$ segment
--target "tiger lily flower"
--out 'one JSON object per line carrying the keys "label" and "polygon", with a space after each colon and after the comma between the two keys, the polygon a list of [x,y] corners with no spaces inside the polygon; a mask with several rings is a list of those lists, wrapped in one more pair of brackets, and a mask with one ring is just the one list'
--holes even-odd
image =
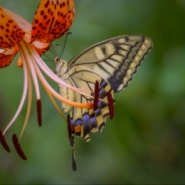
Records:
{"label": "tiger lily flower", "polygon": [[[54,39],[58,38],[67,32],[73,22],[75,10],[74,9],[74,0],[41,0],[38,7],[33,20],[32,24],[31,24],[18,15],[11,11],[7,9],[0,7],[0,68],[3,68],[9,65],[17,54],[20,54],[17,62],[17,66],[23,68],[24,80],[23,90],[21,99],[18,107],[13,117],[6,127],[3,132],[0,132],[0,139],[1,143],[4,147],[8,151],[4,136],[9,129],[13,124],[20,113],[23,107],[26,97],[28,102],[27,107],[27,112],[25,117],[25,121],[22,128],[19,139],[20,139],[26,127],[28,122],[31,109],[32,97],[32,83],[34,86],[36,95],[37,103],[37,111],[38,123],[41,127],[42,118],[41,117],[41,97],[39,87],[39,82],[40,82],[51,99],[54,104],[54,97],[60,101],[67,104],[71,105],[71,106],[88,108],[93,105],[73,102],[63,97],[53,89],[44,77],[43,72],[56,83],[67,87],[77,92],[77,93],[86,94],[80,89],[74,88],[63,81],[54,73],[52,72],[42,59],[41,56],[44,53],[49,49],[51,43]],[[13,139],[15,145],[18,149],[18,153],[21,153],[21,150],[19,149],[18,140],[14,134]]]}

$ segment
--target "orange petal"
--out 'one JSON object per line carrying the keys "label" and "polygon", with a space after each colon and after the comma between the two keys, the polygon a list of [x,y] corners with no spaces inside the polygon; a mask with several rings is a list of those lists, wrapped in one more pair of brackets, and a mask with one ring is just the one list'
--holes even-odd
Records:
{"label": "orange petal", "polygon": [[0,7],[0,48],[10,48],[14,46],[21,41],[25,33],[17,24],[4,9]]}
{"label": "orange petal", "polygon": [[49,49],[50,45],[50,43],[46,43],[37,41],[36,41],[32,42],[32,43],[39,55],[41,55]]}
{"label": "orange petal", "polygon": [[10,48],[0,49],[0,68],[3,68],[9,65],[10,64],[17,53],[18,52],[18,48],[16,47],[12,47]]}
{"label": "orange petal", "polygon": [[12,61],[16,54],[15,52],[13,55],[8,55],[0,54],[0,68],[3,68],[9,65]]}
{"label": "orange petal", "polygon": [[37,41],[46,42],[50,42],[64,34],[70,27],[73,21],[74,17],[74,0],[41,0],[36,12],[34,18],[32,25],[32,34],[31,32],[32,37],[32,41],[39,40]]}
{"label": "orange petal", "polygon": [[20,29],[24,30],[26,33],[30,34],[31,32],[32,25],[27,21],[23,18],[12,11],[8,9],[4,8],[3,7],[3,11],[7,13],[6,14],[10,16],[16,23]]}

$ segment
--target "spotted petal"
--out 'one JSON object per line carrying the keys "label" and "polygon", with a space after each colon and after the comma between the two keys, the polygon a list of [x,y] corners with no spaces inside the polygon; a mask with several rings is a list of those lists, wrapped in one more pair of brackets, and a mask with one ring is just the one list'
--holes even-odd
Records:
{"label": "spotted petal", "polygon": [[46,43],[50,42],[64,34],[70,27],[74,18],[74,1],[72,0],[47,0],[43,1],[40,1],[40,3],[35,14],[34,19],[32,25],[32,33],[31,31],[32,38],[32,42],[36,40],[42,42],[46,42]]}
{"label": "spotted petal", "polygon": [[21,41],[25,33],[9,15],[1,8],[0,9],[0,48],[6,48],[14,46]]}
{"label": "spotted petal", "polygon": [[0,7],[0,69],[9,65],[16,54],[18,50],[17,49],[17,43],[19,43],[21,41],[25,34],[24,30],[21,29],[18,25],[9,15],[6,10]]}

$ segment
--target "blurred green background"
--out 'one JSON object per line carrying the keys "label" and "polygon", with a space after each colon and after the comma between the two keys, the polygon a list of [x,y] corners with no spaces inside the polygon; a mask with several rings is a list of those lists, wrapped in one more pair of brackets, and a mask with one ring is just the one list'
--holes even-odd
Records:
{"label": "blurred green background", "polygon": [[[85,143],[81,138],[76,138],[76,151],[78,170],[74,173],[71,168],[71,150],[68,139],[66,124],[57,113],[44,92],[42,90],[43,114],[43,126],[39,129],[36,119],[35,101],[33,104],[33,108],[29,124],[21,142],[22,147],[28,157],[28,161],[21,160],[11,145],[11,133],[19,133],[26,111],[26,106],[7,136],[13,153],[6,153],[0,146],[0,184],[185,184],[185,178],[185,55],[185,0],[113,0],[76,0],[76,18],[71,30],[72,34],[68,38],[63,57],[68,60],[87,47],[99,41],[112,37],[124,34],[131,34],[136,33],[146,35],[153,39],[154,45],[152,51],[143,63],[132,81],[124,92],[116,94],[115,117],[107,122],[102,134],[93,134],[91,143]],[[3,128],[13,115],[20,100],[22,89],[22,69],[16,67],[16,63],[14,62],[7,68],[1,69],[0,74],[1,83],[0,88],[0,128]],[[1,5],[14,11],[31,22],[39,0],[0,0]],[[59,39],[53,47],[60,53],[64,43]],[[46,61],[49,66],[54,69],[54,62]],[[47,54],[50,59],[55,58],[52,54]]]}

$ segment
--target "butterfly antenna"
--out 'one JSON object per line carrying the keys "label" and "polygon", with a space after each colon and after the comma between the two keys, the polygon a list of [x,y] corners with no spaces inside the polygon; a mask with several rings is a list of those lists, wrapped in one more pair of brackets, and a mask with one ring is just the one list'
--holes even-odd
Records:
{"label": "butterfly antenna", "polygon": [[[59,52],[57,51],[53,44],[51,44],[51,50],[50,48],[51,53],[55,56],[58,55]],[[56,45],[58,45],[57,43]]]}
{"label": "butterfly antenna", "polygon": [[59,56],[61,58],[64,52],[67,42],[68,37],[71,33],[72,35],[72,32],[68,32],[65,36],[64,43],[62,50]]}
{"label": "butterfly antenna", "polygon": [[[64,44],[61,52],[59,56],[61,59],[61,57],[64,52],[64,50],[66,46],[68,35],[72,34],[72,32],[68,32],[65,36]],[[59,53],[56,49],[56,46],[55,48],[53,44],[51,44],[51,50],[50,48],[51,53],[55,56],[58,56],[58,52]],[[60,44],[57,43],[54,45],[58,46]]]}

